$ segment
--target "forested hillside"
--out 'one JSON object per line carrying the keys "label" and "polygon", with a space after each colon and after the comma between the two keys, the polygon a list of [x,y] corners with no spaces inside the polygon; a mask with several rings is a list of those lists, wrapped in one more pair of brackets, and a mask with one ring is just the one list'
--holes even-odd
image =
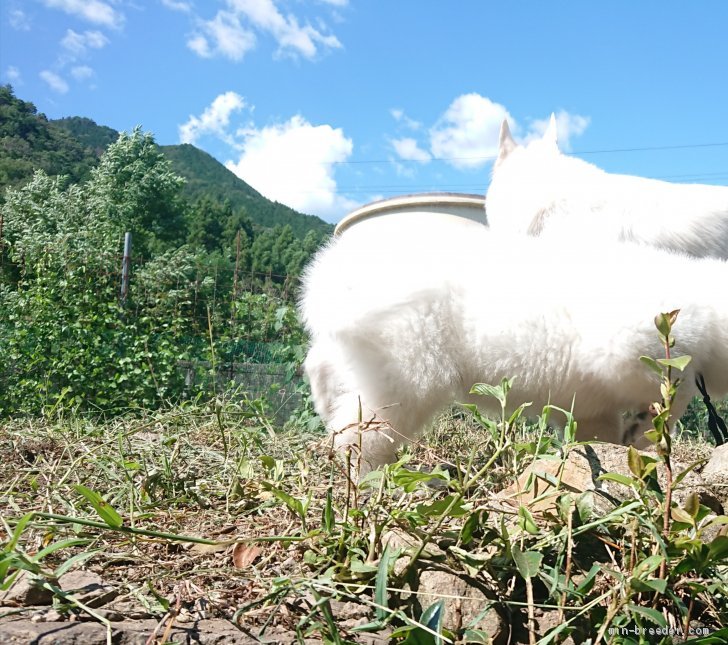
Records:
{"label": "forested hillside", "polygon": [[[119,135],[80,117],[50,123],[30,104],[15,98],[9,86],[2,89],[0,160],[5,187],[0,207],[0,357],[0,416],[41,414],[69,409],[105,415],[121,414],[136,408],[152,408],[172,400],[214,395],[221,375],[235,363],[284,363],[292,376],[302,356],[304,339],[294,308],[299,276],[306,262],[329,234],[330,227],[317,219],[290,211],[295,228],[282,216],[270,227],[251,217],[257,203],[281,214],[284,207],[269,202],[204,153],[185,146],[186,169],[194,177],[193,159],[202,160],[204,170],[192,197],[185,189],[187,182],[149,134],[139,129]],[[130,261],[123,260],[124,234],[133,234]],[[121,289],[122,265],[129,267],[128,288]],[[224,176],[231,193],[218,186],[212,175]],[[201,186],[217,188],[208,194]]]}
{"label": "forested hillside", "polygon": [[[67,175],[73,183],[87,179],[91,168],[98,164],[100,150],[94,145],[89,145],[89,141],[77,137],[65,127],[66,123],[54,123],[38,112],[33,104],[16,98],[10,86],[0,86],[0,195],[7,186],[17,186],[28,181],[35,170],[40,169],[51,175]],[[114,134],[103,143],[102,149],[119,135],[109,128],[102,129]]]}
{"label": "forested hillside", "polygon": [[[50,175],[66,175],[73,184],[88,179],[90,169],[97,165],[104,150],[119,137],[119,133],[111,128],[96,124],[93,120],[79,116],[50,120],[38,112],[35,106],[16,97],[11,86],[0,86],[0,202],[6,186],[20,186],[30,180],[35,170],[41,169]],[[315,231],[318,236],[331,234],[333,226],[314,216],[302,214],[282,204],[267,199],[207,153],[189,144],[160,146],[160,150],[172,161],[172,171],[186,180],[181,192],[189,203],[203,200],[207,203],[227,204],[235,211],[243,210],[255,228],[262,229],[289,225],[294,236],[302,240],[310,231]]]}
{"label": "forested hillside", "polygon": [[329,235],[333,230],[333,226],[314,216],[302,214],[282,204],[268,200],[207,153],[189,144],[161,146],[161,150],[172,162],[174,171],[187,180],[182,192],[191,200],[203,197],[223,202],[228,201],[233,209],[243,208],[256,225],[267,227],[289,225],[295,236],[302,238],[311,230]]}

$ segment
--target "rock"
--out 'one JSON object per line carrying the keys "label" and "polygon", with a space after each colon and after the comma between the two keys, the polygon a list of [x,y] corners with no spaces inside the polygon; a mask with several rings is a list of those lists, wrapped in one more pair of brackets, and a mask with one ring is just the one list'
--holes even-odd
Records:
{"label": "rock", "polygon": [[[606,513],[617,504],[635,497],[630,488],[617,482],[598,479],[604,473],[615,473],[629,477],[634,477],[628,465],[628,447],[610,444],[592,444],[572,449],[564,463],[559,458],[547,457],[539,459],[526,469],[516,482],[502,491],[497,497],[500,501],[514,507],[527,504],[532,512],[554,512],[557,496],[567,492],[578,494],[594,490],[595,512]],[[672,498],[680,504],[690,493],[705,491],[702,478],[694,470],[687,474]],[[672,469],[675,476],[688,466],[687,465],[673,459]],[[660,464],[657,470],[661,487],[665,487],[665,468]],[[650,451],[639,451],[644,455],[655,458],[655,453]],[[561,487],[557,490],[552,482],[560,479]]]}
{"label": "rock", "polygon": [[[106,645],[106,627],[98,623],[82,622],[50,622],[34,623],[29,620],[14,620],[6,618],[0,620],[0,642],[4,645],[26,645],[31,642],[37,645]],[[251,645],[262,641],[239,631],[228,621],[219,619],[200,621],[190,626],[174,625],[167,638],[171,642],[201,645]],[[145,645],[159,623],[154,618],[141,621],[127,621],[112,624],[112,641],[117,645]],[[270,643],[295,642],[295,632],[290,639],[276,638]]]}
{"label": "rock", "polygon": [[43,609],[32,614],[30,620],[33,622],[61,622],[65,620],[65,618],[61,613],[54,609]]}
{"label": "rock", "polygon": [[0,606],[32,606],[51,605],[53,598],[53,593],[49,590],[45,589],[40,586],[43,580],[26,571],[21,571],[10,588],[5,591],[0,591]]}
{"label": "rock", "polygon": [[489,606],[492,600],[476,586],[472,585],[468,580],[448,572],[434,569],[420,571],[417,599],[423,610],[441,599],[445,599],[445,611],[442,625],[451,630],[458,631],[465,628],[483,631],[491,636],[495,640],[499,637],[505,627],[499,614]]}
{"label": "rock", "polygon": [[92,608],[98,608],[110,602],[120,594],[117,589],[110,585],[106,584],[98,574],[88,571],[76,570],[64,574],[59,580],[59,584],[62,590],[70,594],[80,602]]}
{"label": "rock", "polygon": [[702,475],[705,480],[717,480],[725,484],[728,480],[728,444],[715,447],[708,462],[702,470]]}

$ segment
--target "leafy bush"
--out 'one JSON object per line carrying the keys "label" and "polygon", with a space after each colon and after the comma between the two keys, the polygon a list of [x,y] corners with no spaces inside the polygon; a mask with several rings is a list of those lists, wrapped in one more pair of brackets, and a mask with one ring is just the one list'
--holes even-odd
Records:
{"label": "leafy bush", "polygon": [[[0,289],[0,354],[6,358],[0,366],[0,415],[56,413],[75,408],[100,414],[118,414],[130,409],[148,408],[199,393],[185,384],[179,361],[202,360],[213,368],[251,359],[251,347],[268,360],[289,365],[289,378],[303,359],[303,334],[291,302],[291,283],[272,275],[272,271],[298,270],[320,241],[312,237],[298,241],[287,228],[263,233],[256,248],[248,237],[254,233],[245,218],[207,203],[198,204],[197,219],[183,217],[186,206],[178,194],[183,181],[171,173],[170,164],[157,149],[151,136],[136,130],[110,146],[87,183],[65,187],[65,180],[38,171],[27,185],[8,191],[3,206],[4,281]],[[124,303],[119,301],[122,239],[126,230],[134,231],[132,284]],[[254,294],[242,277],[253,261],[255,247],[271,281],[257,285],[266,291]],[[235,226],[241,231],[242,253],[232,247]],[[200,224],[188,235],[194,246],[179,245],[188,237],[184,224]],[[225,215],[223,229],[216,228],[215,216]],[[218,249],[204,248],[213,244],[218,238]],[[198,219],[209,208],[208,217]]]}

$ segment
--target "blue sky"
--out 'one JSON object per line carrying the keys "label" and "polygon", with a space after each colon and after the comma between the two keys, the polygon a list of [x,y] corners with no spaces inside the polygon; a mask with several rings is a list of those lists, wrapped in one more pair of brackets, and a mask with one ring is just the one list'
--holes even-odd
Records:
{"label": "blue sky", "polygon": [[561,147],[607,170],[672,180],[728,185],[728,1],[619,1],[604,2],[363,0],[4,0],[0,4],[0,79],[50,118],[79,115],[123,131],[140,124],[162,144],[190,142],[210,153],[268,197],[334,222],[361,203],[392,195],[433,190],[485,193],[501,120],[508,117],[515,136],[525,141],[541,132],[551,112],[558,114]]}

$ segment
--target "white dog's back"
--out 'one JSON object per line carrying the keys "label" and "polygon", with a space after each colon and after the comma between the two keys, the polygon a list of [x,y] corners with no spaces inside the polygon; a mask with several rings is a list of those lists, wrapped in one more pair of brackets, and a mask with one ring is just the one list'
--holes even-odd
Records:
{"label": "white dog's back", "polygon": [[[306,272],[301,310],[313,343],[306,365],[317,407],[341,447],[361,440],[364,457],[374,466],[392,459],[396,446],[415,437],[429,417],[450,401],[466,399],[470,386],[478,381],[495,383],[504,377],[516,377],[511,399],[515,404],[533,400],[536,411],[548,402],[568,408],[576,394],[576,414],[588,436],[621,442],[620,412],[645,409],[659,393],[654,376],[639,361],[639,355],[659,356],[662,351],[652,322],[656,313],[681,308],[675,352],[693,354],[692,369],[703,371],[709,384],[722,394],[728,387],[722,368],[728,364],[728,306],[711,305],[716,285],[728,283],[728,267],[721,261],[699,261],[631,244],[572,249],[542,241],[494,234],[486,229],[462,231],[453,226],[424,224],[419,230],[402,229],[394,217],[375,230],[353,227],[319,253]],[[353,439],[361,405],[361,419],[374,422],[372,433]],[[667,274],[673,284],[665,292],[655,286]],[[693,393],[688,378],[683,402]]]}

